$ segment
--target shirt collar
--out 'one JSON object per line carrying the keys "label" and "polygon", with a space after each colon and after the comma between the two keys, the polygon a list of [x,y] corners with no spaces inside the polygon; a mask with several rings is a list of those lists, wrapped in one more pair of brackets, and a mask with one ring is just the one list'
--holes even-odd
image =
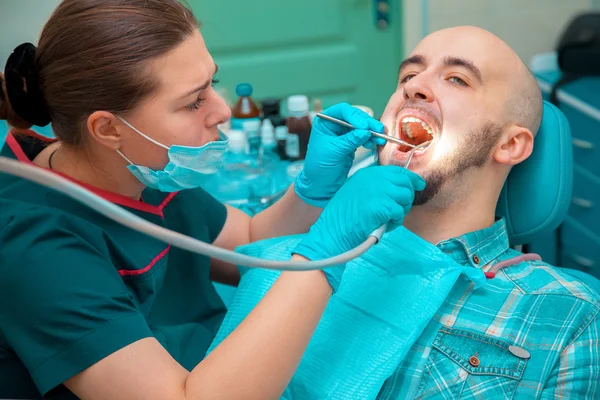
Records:
{"label": "shirt collar", "polygon": [[506,226],[504,219],[500,219],[491,226],[487,228],[465,234],[461,236],[442,241],[437,244],[437,247],[457,262],[464,265],[468,264],[479,269],[497,258],[509,249],[509,241]]}

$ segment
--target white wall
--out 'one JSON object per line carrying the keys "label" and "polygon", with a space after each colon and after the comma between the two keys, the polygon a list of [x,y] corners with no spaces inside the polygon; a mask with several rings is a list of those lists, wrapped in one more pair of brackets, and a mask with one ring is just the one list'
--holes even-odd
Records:
{"label": "white wall", "polygon": [[55,7],[59,4],[60,0],[0,0],[0,71],[3,71],[6,60],[14,48],[18,45],[24,42],[30,42],[36,44],[40,33],[46,21],[50,16]]}
{"label": "white wall", "polygon": [[[510,45],[525,62],[529,63],[532,56],[538,53],[554,50],[558,38],[572,17],[581,12],[590,10],[597,5],[597,0],[403,0],[404,10],[405,53],[409,54],[422,37],[424,28],[429,32],[452,26],[463,25],[475,25],[488,30],[497,35]],[[424,22],[422,11],[424,3],[426,5],[427,17]]]}

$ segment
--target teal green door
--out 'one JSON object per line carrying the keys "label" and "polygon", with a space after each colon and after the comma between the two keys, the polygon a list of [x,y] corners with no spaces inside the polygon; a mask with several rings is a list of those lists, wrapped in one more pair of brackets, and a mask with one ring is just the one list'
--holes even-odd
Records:
{"label": "teal green door", "polygon": [[321,98],[325,107],[343,101],[372,107],[377,117],[381,114],[397,83],[397,70],[403,54],[400,1],[383,2],[389,4],[389,26],[383,30],[377,28],[375,11],[377,5],[374,0],[309,0],[297,1],[275,0],[229,0],[225,1],[207,0],[187,0],[200,22],[207,46],[220,68],[219,77],[231,100],[235,100],[235,87],[237,83],[246,82],[253,84],[255,98],[277,97],[282,98],[295,94],[306,94],[312,99]]}

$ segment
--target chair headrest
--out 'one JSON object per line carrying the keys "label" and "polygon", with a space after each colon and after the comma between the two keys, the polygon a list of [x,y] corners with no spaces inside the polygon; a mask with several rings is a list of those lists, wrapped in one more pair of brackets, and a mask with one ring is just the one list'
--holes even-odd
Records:
{"label": "chair headrest", "polygon": [[554,230],[561,224],[567,213],[570,203],[572,190],[573,172],[573,161],[571,135],[569,124],[563,113],[551,103],[544,101],[543,115],[540,128],[534,142],[534,148],[530,157],[522,163],[513,167],[504,186],[500,196],[496,211],[497,216],[505,218],[511,245],[520,245],[530,243],[534,237]]}

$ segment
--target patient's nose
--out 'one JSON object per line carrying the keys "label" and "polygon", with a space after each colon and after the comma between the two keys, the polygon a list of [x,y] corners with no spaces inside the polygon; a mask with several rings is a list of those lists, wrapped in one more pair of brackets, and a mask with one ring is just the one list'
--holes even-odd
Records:
{"label": "patient's nose", "polygon": [[404,96],[405,100],[413,99],[414,100],[424,100],[429,102],[433,101],[433,96],[432,92],[426,82],[422,78],[417,75],[406,82],[404,86]]}

